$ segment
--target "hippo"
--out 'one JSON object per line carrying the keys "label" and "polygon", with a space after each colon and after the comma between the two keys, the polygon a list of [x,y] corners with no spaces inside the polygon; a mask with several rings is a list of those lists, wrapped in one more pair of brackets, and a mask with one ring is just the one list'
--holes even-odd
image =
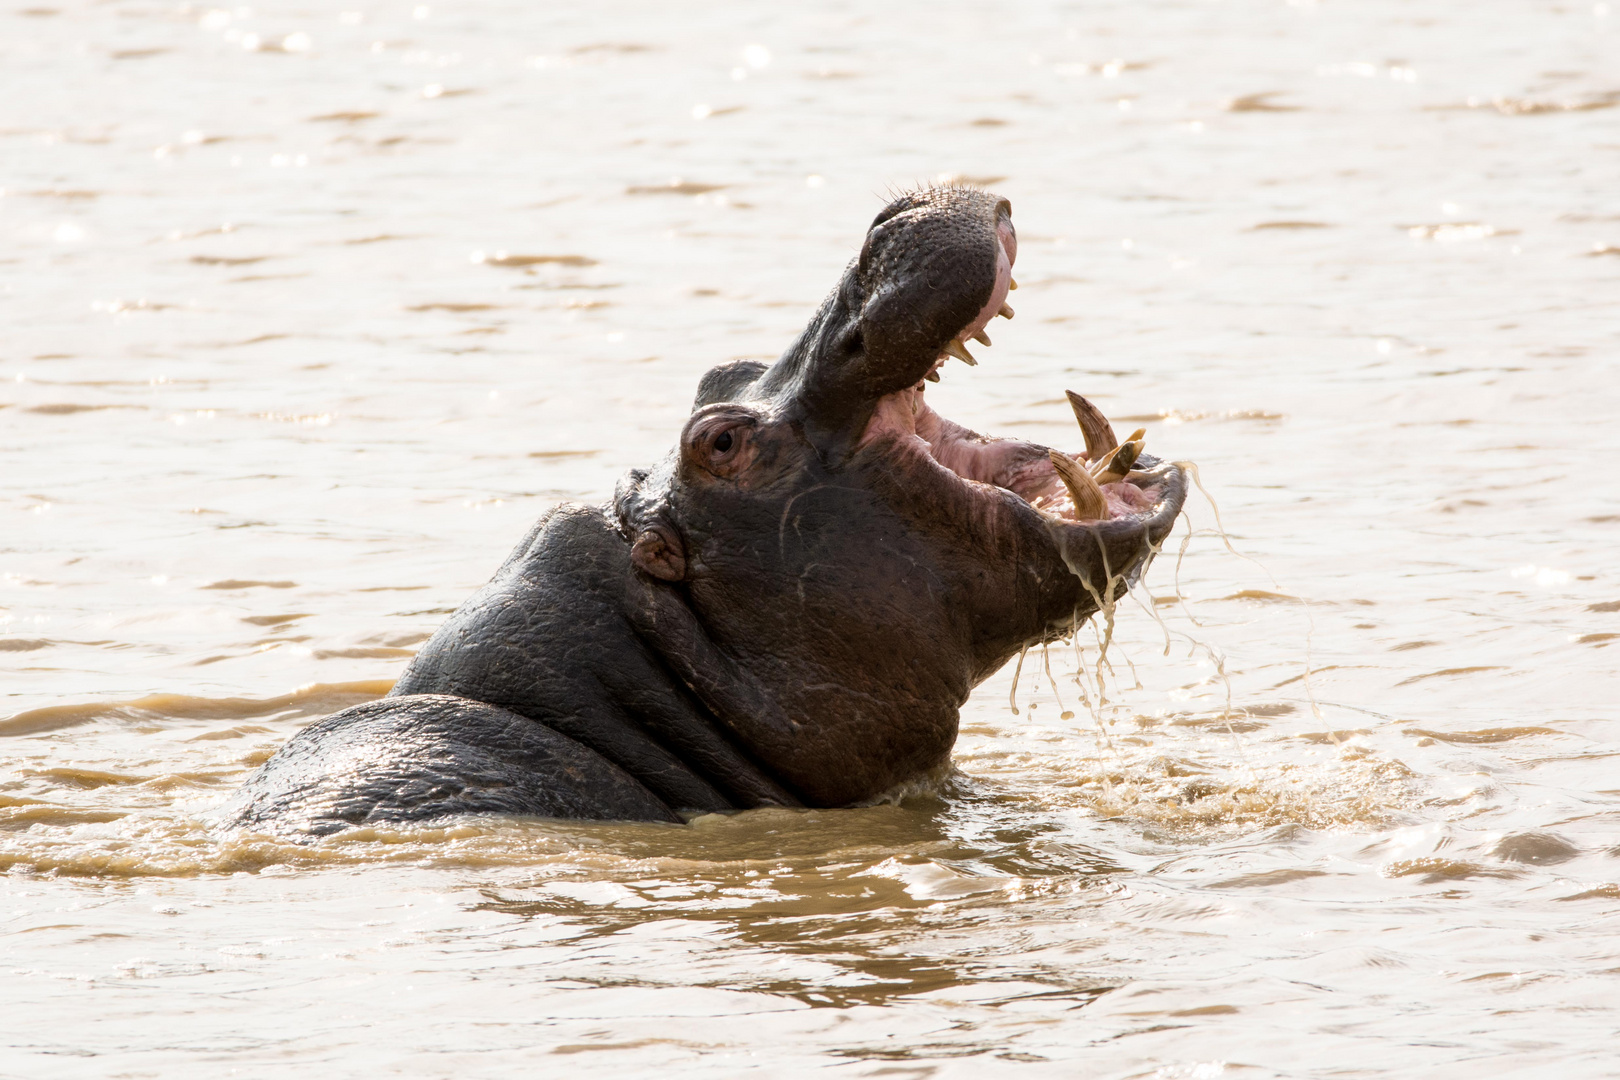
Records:
{"label": "hippo", "polygon": [[495,573],[423,646],[388,696],[334,714],[302,730],[262,766],[219,813],[228,826],[319,836],[358,826],[487,814],[681,824],[700,814],[764,807],[845,807],[870,804],[946,768],[969,692],[1027,647],[1062,638],[1129,588],[1172,530],[1187,495],[1184,469],[1143,453],[1140,433],[1122,443],[1090,401],[1069,394],[1087,449],[1069,453],[1024,440],[981,435],[932,411],[925,392],[950,357],[975,364],[966,342],[990,343],[985,329],[994,316],[1009,317],[1017,243],[1008,201],[976,188],[946,187],[904,193],[876,215],[857,254],[801,334],[774,363],[735,360],[707,371],[675,447],[653,468],[630,470],[604,506],[559,505],[543,516]]}

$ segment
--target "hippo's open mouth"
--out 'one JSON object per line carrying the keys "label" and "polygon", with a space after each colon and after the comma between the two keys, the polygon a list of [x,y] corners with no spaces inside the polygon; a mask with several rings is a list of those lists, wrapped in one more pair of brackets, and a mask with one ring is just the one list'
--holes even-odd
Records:
{"label": "hippo's open mouth", "polygon": [[1157,460],[1142,453],[1144,431],[1138,430],[1121,443],[1103,413],[1078,393],[1065,392],[1086,441],[1086,450],[1071,453],[1020,439],[982,435],[935,412],[925,400],[927,382],[940,382],[940,370],[951,356],[977,366],[964,344],[969,338],[989,346],[985,325],[996,315],[1011,319],[1015,313],[1005,300],[1007,292],[1018,287],[1009,275],[1017,244],[1010,229],[1002,230],[995,288],[983,312],[948,343],[923,378],[911,386],[879,398],[861,439],[862,445],[890,439],[903,450],[922,451],[961,480],[1009,491],[1047,517],[1074,524],[1136,517],[1155,510],[1164,492],[1165,471]]}
{"label": "hippo's open mouth", "polygon": [[862,444],[893,437],[900,447],[921,451],[962,480],[1008,490],[1048,517],[1075,523],[1103,521],[1136,516],[1153,510],[1161,500],[1163,475],[1157,461],[1141,453],[1142,437],[1139,432],[1123,443],[1117,441],[1107,420],[1089,401],[1071,391],[1067,395],[1086,438],[1087,450],[1070,453],[1020,439],[983,435],[938,414],[925,401],[925,382],[881,398],[863,437]]}
{"label": "hippo's open mouth", "polygon": [[940,381],[940,369],[952,356],[974,367],[977,362],[965,345],[970,340],[990,346],[986,329],[992,318],[1015,316],[1006,296],[1018,286],[1011,273],[1019,245],[1006,203],[999,205],[995,229],[995,268],[990,296],[971,321],[948,341],[927,372],[915,384],[880,397],[859,442],[864,445],[891,438],[902,450],[926,448],[929,457],[964,481],[989,485],[1011,492],[1050,519],[1076,524],[1136,517],[1155,509],[1163,492],[1164,468],[1141,453],[1143,432],[1139,431],[1121,443],[1101,410],[1071,391],[1067,395],[1086,440],[1085,452],[1071,453],[1021,440],[981,435],[936,413],[925,401],[926,383]]}

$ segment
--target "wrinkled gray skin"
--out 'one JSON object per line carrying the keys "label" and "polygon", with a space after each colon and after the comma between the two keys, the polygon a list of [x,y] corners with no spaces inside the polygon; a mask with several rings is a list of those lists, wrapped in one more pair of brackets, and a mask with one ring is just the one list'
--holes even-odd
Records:
{"label": "wrinkled gray skin", "polygon": [[[969,691],[1026,646],[1064,635],[1111,587],[1117,595],[1171,528],[1186,493],[1180,469],[1146,462],[1158,503],[1138,516],[1082,525],[1040,511],[1009,488],[965,479],[938,462],[916,436],[889,431],[873,416],[887,396],[921,386],[943,348],[1005,290],[1013,237],[1008,203],[984,192],[948,188],[905,195],[877,216],[857,257],[801,335],[774,365],[734,362],[707,373],[676,448],[656,467],[627,474],[609,507],[560,506],[542,518],[497,572],[425,645],[387,698],[338,713],[301,732],[255,774],[222,813],[229,824],[321,834],[356,825],[491,812],[557,817],[681,822],[682,812],[860,804],[946,763]],[[1041,462],[1048,448],[996,440],[1016,461]]]}

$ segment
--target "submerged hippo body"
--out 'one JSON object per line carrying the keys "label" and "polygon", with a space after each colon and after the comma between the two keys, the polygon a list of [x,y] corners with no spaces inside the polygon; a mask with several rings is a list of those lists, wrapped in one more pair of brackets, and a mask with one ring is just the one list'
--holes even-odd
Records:
{"label": "submerged hippo body", "polygon": [[1182,470],[1141,456],[1104,485],[1066,483],[1078,461],[1096,466],[1113,434],[1083,399],[1075,399],[1089,453],[1060,455],[1035,443],[981,436],[937,415],[924,402],[926,382],[1004,307],[1017,247],[1007,202],[975,189],[931,189],[902,197],[877,216],[858,257],[795,343],[773,364],[734,362],[707,373],[676,448],[653,469],[629,472],[607,507],[560,506],[544,516],[498,571],[428,640],[388,697],[334,715],[301,732],[257,772],[224,810],[235,825],[326,833],[355,825],[489,812],[600,819],[682,821],[681,813],[776,806],[844,806],[871,800],[946,763],[969,691],[1025,647],[1062,636],[1127,586],[1172,527],[1186,493]]}

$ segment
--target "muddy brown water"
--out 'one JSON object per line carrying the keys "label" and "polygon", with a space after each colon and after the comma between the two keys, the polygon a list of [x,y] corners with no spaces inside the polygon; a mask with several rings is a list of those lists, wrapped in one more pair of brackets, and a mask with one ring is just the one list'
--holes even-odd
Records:
{"label": "muddy brown water", "polygon": [[[0,292],[0,1075],[15,1076],[763,1074],[916,1077],[1606,1076],[1614,1073],[1620,957],[1620,784],[1616,305],[1620,287],[1620,10],[1612,3],[734,4],[191,5],[39,2],[2,13]],[[954,776],[936,790],[865,810],[705,817],[684,828],[497,822],[348,834],[306,845],[214,832],[204,814],[303,723],[384,692],[414,649],[552,503],[605,498],[619,473],[663,454],[707,365],[782,349],[836,277],[889,188],[947,176],[985,183],[1012,199],[1020,234],[1018,317],[928,395],[944,413],[981,429],[1079,445],[1061,391],[1085,392],[1162,455],[1198,462],[1236,553],[1201,499],[1137,596],[1121,606],[1106,665],[1093,628],[1040,656],[987,682],[965,707]]]}

